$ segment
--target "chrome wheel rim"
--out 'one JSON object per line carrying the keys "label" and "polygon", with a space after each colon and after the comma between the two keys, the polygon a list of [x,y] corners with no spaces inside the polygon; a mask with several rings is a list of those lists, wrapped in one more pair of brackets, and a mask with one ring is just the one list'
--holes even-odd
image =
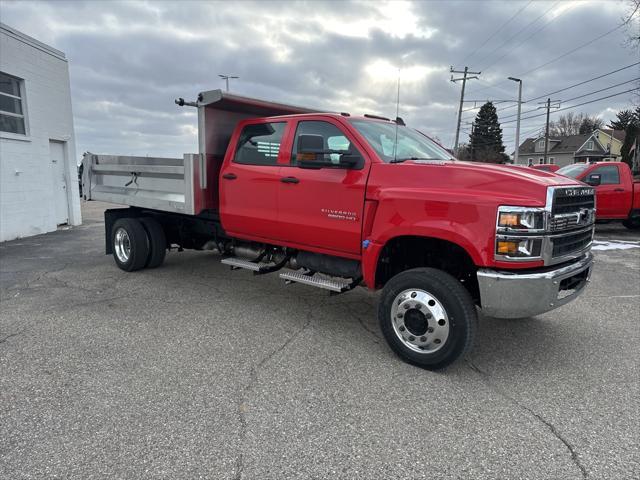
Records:
{"label": "chrome wheel rim", "polygon": [[129,260],[131,251],[131,245],[129,236],[126,230],[122,228],[118,228],[115,233],[115,237],[114,246],[115,252],[118,259],[121,263],[125,263]]}
{"label": "chrome wheel rim", "polygon": [[443,347],[449,335],[450,329],[450,323],[446,310],[440,301],[430,293],[419,289],[409,289],[402,292],[395,297],[391,309],[391,320],[395,334],[404,346],[418,353],[425,354],[435,353]]}

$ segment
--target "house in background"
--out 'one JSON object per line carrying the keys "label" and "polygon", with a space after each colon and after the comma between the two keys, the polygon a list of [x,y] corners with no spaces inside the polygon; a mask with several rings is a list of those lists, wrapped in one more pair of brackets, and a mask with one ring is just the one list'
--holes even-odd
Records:
{"label": "house in background", "polygon": [[[559,165],[561,167],[580,162],[594,162],[620,159],[621,148],[624,140],[624,132],[612,130],[596,130],[590,134],[549,137],[547,163]],[[521,145],[519,151],[519,163],[523,165],[544,164],[545,136],[540,136],[536,138],[528,138]]]}
{"label": "house in background", "polygon": [[0,24],[0,241],[8,240],[53,231],[61,224],[77,225],[81,223],[80,202],[78,188],[74,130],[72,112],[68,63],[64,53],[1,23]]}

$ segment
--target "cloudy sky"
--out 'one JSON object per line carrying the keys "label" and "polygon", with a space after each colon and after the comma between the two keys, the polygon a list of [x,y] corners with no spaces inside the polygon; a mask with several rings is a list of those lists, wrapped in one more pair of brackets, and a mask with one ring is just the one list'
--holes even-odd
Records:
{"label": "cloudy sky", "polygon": [[[450,66],[481,71],[480,79],[469,81],[466,99],[506,101],[517,97],[517,85],[505,78],[511,76],[523,78],[523,112],[534,110],[547,94],[640,61],[638,50],[625,45],[630,26],[619,26],[630,13],[631,0],[569,1],[525,1],[321,2],[227,2],[183,1],[135,2],[91,1],[15,2],[1,1],[2,22],[65,52],[69,60],[78,152],[175,156],[198,150],[195,110],[174,105],[174,98],[194,99],[199,91],[224,87],[218,73],[239,75],[240,79],[232,81],[231,90],[240,94],[333,110],[395,116],[396,82],[400,68],[401,84],[400,115],[411,125],[439,138],[448,147],[453,141],[461,85],[450,83]],[[638,87],[638,82],[623,83],[640,77],[640,68],[636,66],[554,95],[566,107]],[[638,95],[626,93],[569,111],[597,114],[608,122],[617,111],[638,102]],[[512,151],[515,128],[513,103],[498,103],[508,151]],[[544,116],[523,121],[522,134],[534,135],[544,125]],[[467,139],[474,110],[464,112],[461,142]]]}

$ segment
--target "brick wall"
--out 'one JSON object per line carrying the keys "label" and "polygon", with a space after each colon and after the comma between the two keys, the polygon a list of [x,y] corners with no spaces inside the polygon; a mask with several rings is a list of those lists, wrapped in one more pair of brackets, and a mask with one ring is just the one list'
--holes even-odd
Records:
{"label": "brick wall", "polygon": [[55,186],[53,165],[50,158],[49,140],[66,141],[65,171],[69,209],[69,223],[74,225],[81,224],[80,205],[77,178],[77,168],[68,65],[64,54],[0,23],[0,72],[23,79],[23,107],[26,111],[27,135],[17,135],[0,132],[0,241],[4,241],[51,231],[57,228],[55,215],[54,190]]}

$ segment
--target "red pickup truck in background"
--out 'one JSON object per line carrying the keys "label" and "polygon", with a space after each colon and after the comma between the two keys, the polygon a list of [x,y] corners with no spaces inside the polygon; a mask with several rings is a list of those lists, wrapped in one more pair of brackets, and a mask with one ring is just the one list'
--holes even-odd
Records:
{"label": "red pickup truck in background", "polygon": [[487,315],[502,318],[524,318],[549,311],[571,301],[582,292],[591,275],[595,190],[570,178],[536,170],[460,162],[423,134],[406,126],[400,118],[392,120],[371,115],[351,116],[244,97],[215,90],[200,93],[196,102],[175,101],[198,109],[199,153],[177,158],[161,158],[84,154],[83,196],[130,207],[105,211],[106,253],[112,254],[118,267],[128,272],[161,265],[168,248],[210,250],[222,255],[221,263],[259,275],[276,273],[287,284],[295,283],[324,289],[336,295],[361,285],[373,290],[382,289],[377,316],[381,330],[390,347],[405,360],[425,368],[438,370],[470,350],[475,335],[478,306]]}
{"label": "red pickup truck in background", "polygon": [[628,165],[622,162],[598,162],[589,164],[583,163],[569,165],[557,171],[557,173],[583,182],[595,187],[597,200],[596,219],[600,221],[609,221],[613,220],[622,221],[623,225],[630,229],[640,229],[640,180],[634,179],[632,172]]}
{"label": "red pickup truck in background", "polygon": [[536,165],[532,165],[529,167],[538,170],[540,170],[550,172],[555,172],[559,170],[561,168],[557,165],[553,164],[534,164]]}

